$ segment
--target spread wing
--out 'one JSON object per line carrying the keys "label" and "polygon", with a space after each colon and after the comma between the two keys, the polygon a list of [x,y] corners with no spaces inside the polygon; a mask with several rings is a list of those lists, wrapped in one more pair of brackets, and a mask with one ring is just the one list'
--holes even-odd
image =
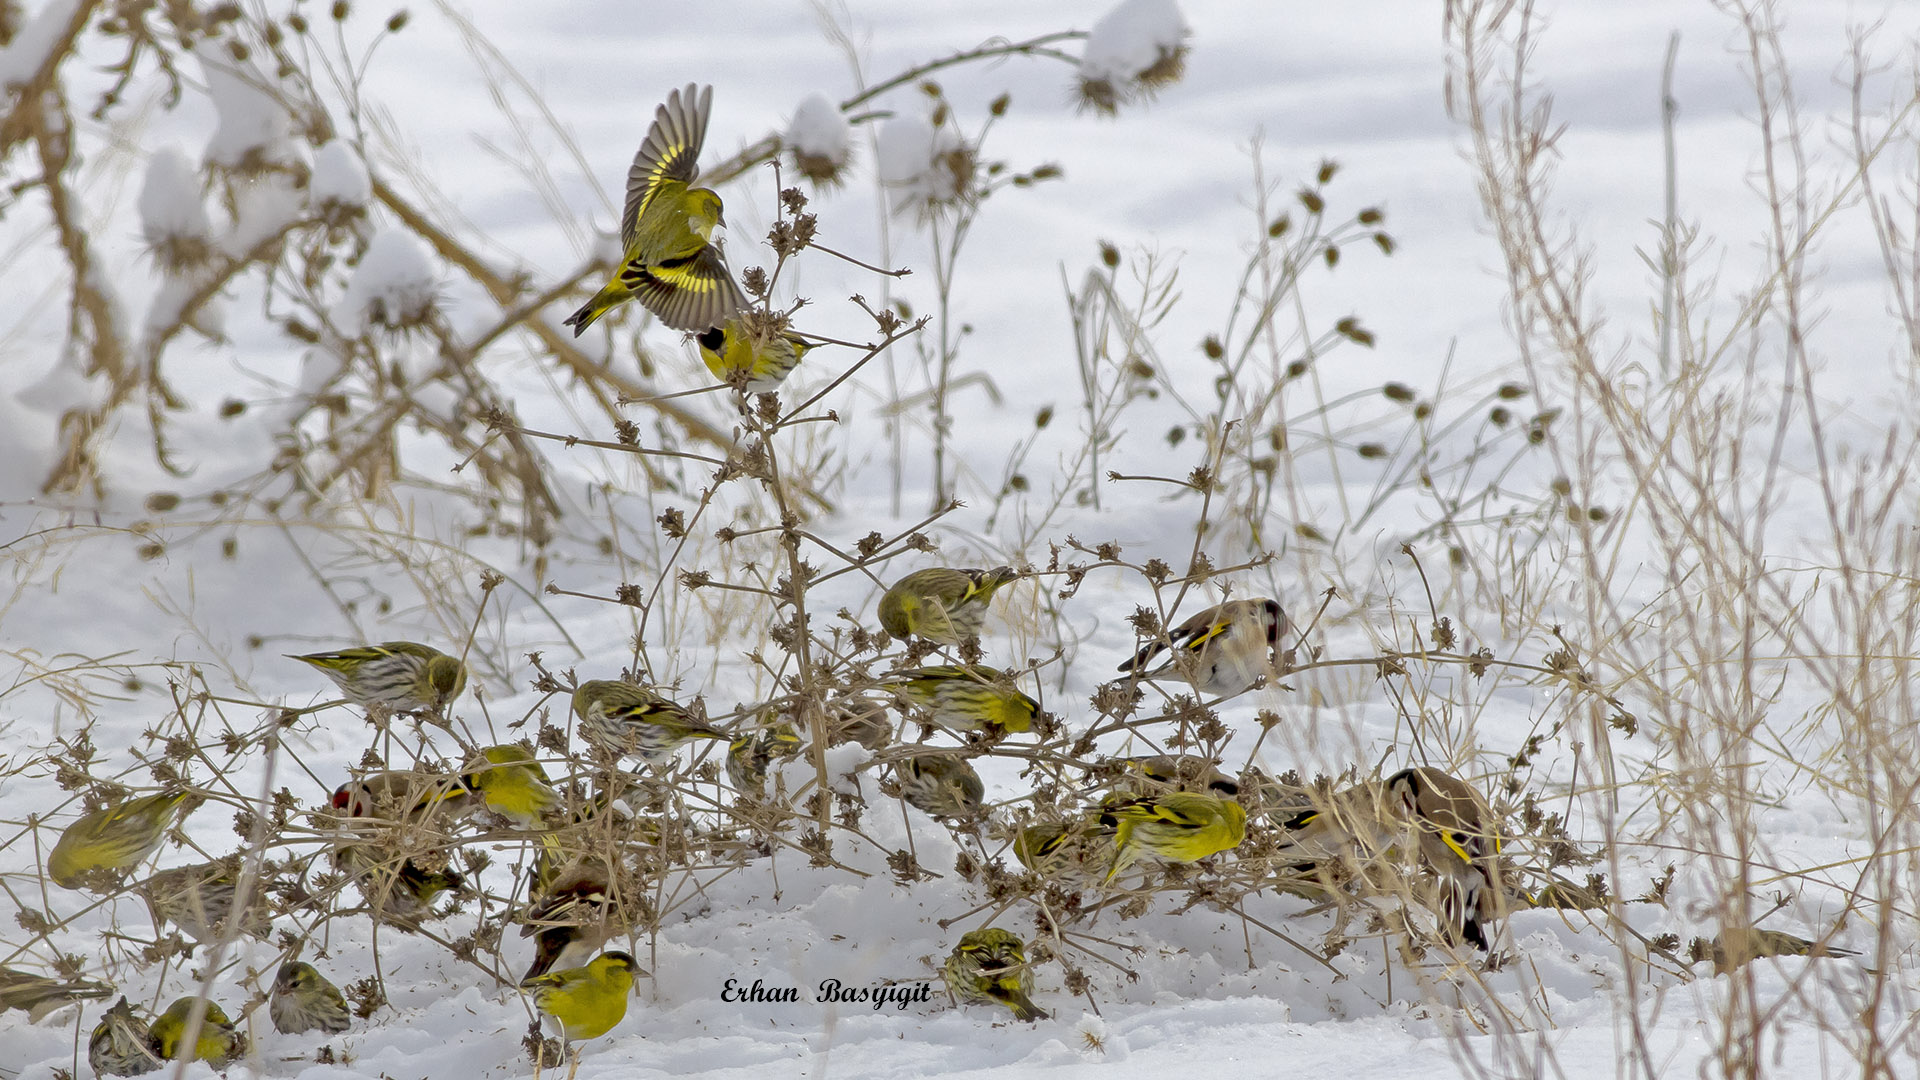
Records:
{"label": "spread wing", "polygon": [[656,111],[655,118],[630,167],[621,227],[623,249],[632,249],[638,220],[648,204],[665,183],[673,180],[690,185],[697,175],[697,159],[703,143],[709,116],[712,88],[689,85],[683,90],[674,90]]}
{"label": "spread wing", "polygon": [[699,332],[721,324],[747,304],[747,299],[732,279],[721,253],[712,245],[707,245],[689,259],[671,261],[644,268],[630,267],[622,273],[621,280],[641,303],[665,325],[674,329]]}

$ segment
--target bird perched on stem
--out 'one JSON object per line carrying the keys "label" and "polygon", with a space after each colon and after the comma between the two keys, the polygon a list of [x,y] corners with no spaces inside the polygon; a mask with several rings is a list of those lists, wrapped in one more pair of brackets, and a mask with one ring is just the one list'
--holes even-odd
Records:
{"label": "bird perched on stem", "polygon": [[554,1019],[568,1042],[596,1038],[608,1032],[624,1018],[634,981],[635,964],[632,955],[621,951],[609,951],[597,957],[583,968],[551,972],[521,981],[520,988],[531,996],[538,1011]]}
{"label": "bird perched on stem", "polygon": [[230,932],[264,940],[271,928],[273,914],[261,899],[268,880],[264,872],[254,885],[251,900],[238,919],[231,921],[242,867],[239,855],[231,855],[215,861],[159,871],[136,888],[147,902],[156,925],[172,924],[198,943],[210,943]]}
{"label": "bird perched on stem", "polygon": [[703,738],[731,742],[732,734],[694,718],[686,709],[650,689],[619,680],[593,680],[580,684],[572,697],[573,710],[581,720],[580,733],[589,744],[615,757],[634,755],[655,766],[666,761],[679,746],[692,739]]}
{"label": "bird perched on stem", "polygon": [[947,753],[922,753],[896,761],[895,775],[903,800],[931,816],[965,821],[977,818],[980,814],[985,792],[982,778],[964,758]]}
{"label": "bird perched on stem", "polygon": [[284,1034],[300,1034],[317,1029],[329,1034],[345,1031],[351,1024],[351,1015],[342,992],[310,963],[289,960],[279,968],[268,1003],[270,1017],[276,1030]]}
{"label": "bird perched on stem", "polygon": [[380,706],[397,713],[425,713],[438,715],[464,691],[468,672],[461,660],[426,645],[408,641],[390,641],[375,645],[359,646],[332,652],[288,656],[323,671],[351,702],[365,708]]}
{"label": "bird perched on stem", "polygon": [[[1277,601],[1262,598],[1226,602],[1194,615],[1167,633],[1165,641],[1157,638],[1144,643],[1133,657],[1119,665],[1118,670],[1148,680],[1183,678],[1201,692],[1216,695],[1235,695],[1252,687],[1258,677],[1272,678],[1276,671],[1275,652],[1290,626]],[[1147,664],[1164,652],[1170,652],[1167,662],[1148,672]]]}
{"label": "bird perched on stem", "polygon": [[999,1004],[1009,1008],[1017,1020],[1029,1022],[1047,1019],[1050,1015],[1031,1001],[1032,977],[1025,955],[1025,943],[1014,933],[994,926],[966,933],[946,960],[943,970],[943,981],[958,1002]]}
{"label": "bird perched on stem", "polygon": [[893,673],[885,682],[913,705],[925,711],[931,722],[958,731],[994,731],[1018,733],[1030,731],[1040,708],[1037,701],[1015,687],[1012,678],[1000,670],[985,666],[943,665],[910,669]]}
{"label": "bird perched on stem", "polygon": [[122,996],[116,1004],[109,1008],[91,1034],[87,1058],[97,1076],[138,1076],[160,1069],[164,1064],[148,1024],[137,1015],[126,997]]}
{"label": "bird perched on stem", "polygon": [[1105,880],[1109,882],[1145,853],[1173,862],[1193,862],[1238,846],[1245,839],[1246,811],[1234,800],[1192,792],[1174,791],[1162,795],[1133,798],[1110,798],[1100,809],[1099,823],[1115,825],[1116,858]]}
{"label": "bird perched on stem", "polygon": [[900,641],[914,635],[941,644],[956,645],[981,634],[993,593],[1019,576],[1012,567],[1003,566],[988,570],[938,567],[911,572],[886,589],[878,604],[878,618],[886,632]]}
{"label": "bird perched on stem", "polygon": [[746,305],[746,298],[732,279],[720,250],[711,242],[713,229],[724,224],[722,199],[711,189],[693,186],[710,113],[712,88],[691,86],[671,92],[656,116],[630,167],[621,224],[622,260],[610,279],[589,302],[564,320],[577,336],[608,310],[629,299],[637,299],[664,324],[675,329],[698,332],[720,325]]}
{"label": "bird perched on stem", "polygon": [[63,888],[80,888],[95,876],[116,877],[140,863],[158,847],[175,816],[175,812],[190,795],[184,790],[134,798],[84,815],[66,827],[46,860],[48,877]]}
{"label": "bird perched on stem", "polygon": [[545,772],[532,753],[522,746],[507,744],[484,748],[461,777],[462,786],[478,795],[485,808],[519,828],[531,830],[541,828],[548,814],[562,801],[560,795],[551,785]]}
{"label": "bird perched on stem", "polygon": [[746,309],[737,315],[696,335],[695,339],[706,367],[722,383],[736,385],[749,395],[774,391],[799,364],[811,346],[806,340],[786,329],[787,321],[783,314]]}
{"label": "bird perched on stem", "polygon": [[803,752],[803,742],[792,724],[781,722],[754,729],[741,734],[730,741],[726,762],[726,772],[732,787],[739,792],[763,792],[767,773],[775,762],[790,760]]}

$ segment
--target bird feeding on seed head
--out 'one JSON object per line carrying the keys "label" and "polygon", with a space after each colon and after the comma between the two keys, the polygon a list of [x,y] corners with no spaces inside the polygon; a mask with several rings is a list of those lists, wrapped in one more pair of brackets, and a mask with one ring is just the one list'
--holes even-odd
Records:
{"label": "bird feeding on seed head", "polygon": [[593,680],[580,684],[572,697],[573,710],[579,718],[581,736],[591,745],[615,757],[634,755],[655,766],[669,758],[678,747],[692,739],[701,738],[732,742],[732,734],[699,720],[681,706],[650,689],[618,680]]}
{"label": "bird feeding on seed head", "polygon": [[564,322],[578,335],[608,310],[629,299],[636,299],[667,327],[698,333],[720,325],[747,303],[711,238],[715,228],[724,225],[722,198],[713,190],[693,185],[698,175],[697,159],[706,134],[713,88],[692,86],[673,91],[656,111],[654,120],[630,167],[621,225],[622,261],[602,290]]}
{"label": "bird feeding on seed head", "polygon": [[[1166,640],[1147,641],[1133,657],[1120,664],[1117,670],[1149,680],[1177,678],[1189,681],[1198,691],[1216,695],[1234,695],[1251,688],[1259,677],[1273,678],[1276,670],[1274,654],[1289,629],[1288,620],[1275,600],[1262,598],[1226,602],[1194,615],[1167,633]],[[1169,653],[1167,661],[1149,672],[1146,665],[1164,652]]]}
{"label": "bird feeding on seed head", "polygon": [[467,669],[460,659],[423,644],[409,641],[393,641],[315,654],[287,654],[324,672],[350,701],[364,708],[380,706],[397,713],[438,713],[460,696],[467,682]]}
{"label": "bird feeding on seed head", "polygon": [[894,638],[903,640],[910,636],[954,646],[981,634],[993,593],[1019,576],[1012,567],[1003,566],[991,569],[935,567],[912,572],[893,584],[883,595],[878,605],[878,616],[883,628]]}

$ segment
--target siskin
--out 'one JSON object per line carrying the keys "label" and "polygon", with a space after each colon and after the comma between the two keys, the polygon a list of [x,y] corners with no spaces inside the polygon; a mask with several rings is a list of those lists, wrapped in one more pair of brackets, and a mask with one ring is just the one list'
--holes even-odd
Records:
{"label": "siskin", "polygon": [[266,884],[264,877],[254,884],[255,903],[247,905],[239,919],[230,922],[237,893],[240,864],[238,856],[229,856],[220,860],[159,871],[138,886],[138,891],[145,899],[157,927],[171,923],[192,939],[203,944],[215,941],[229,933],[244,933],[256,939],[264,939],[271,929],[273,913],[257,900]]}
{"label": "siskin", "polygon": [[[1290,625],[1276,601],[1267,598],[1226,602],[1196,614],[1168,633],[1166,641],[1156,640],[1145,643],[1133,657],[1119,665],[1118,670],[1150,680],[1171,677],[1186,679],[1200,692],[1216,695],[1235,695],[1252,687],[1258,678],[1275,676],[1274,652]],[[1151,671],[1144,670],[1149,662],[1170,647],[1174,650],[1166,663]]]}
{"label": "siskin", "polygon": [[691,86],[671,92],[656,116],[630,167],[621,225],[622,261],[609,281],[589,302],[565,320],[577,337],[606,311],[629,299],[636,299],[670,328],[699,332],[718,325],[746,305],[746,299],[732,279],[720,250],[710,242],[713,229],[724,224],[722,200],[714,190],[691,186],[698,175],[697,159],[705,136],[710,111],[712,88]]}
{"label": "siskin", "polygon": [[1505,887],[1499,855],[1501,842],[1490,813],[1473,787],[1435,768],[1418,767],[1402,770],[1385,780],[1390,805],[1416,828],[1420,858],[1441,880],[1440,907],[1444,932],[1452,941],[1463,939],[1482,950],[1489,949],[1487,926],[1505,912]]}
{"label": "siskin", "polygon": [[670,757],[679,746],[696,737],[731,742],[733,735],[694,718],[684,708],[649,689],[618,680],[595,680],[582,683],[573,695],[573,709],[580,719],[582,737],[597,749],[616,757],[635,755],[656,766]]}
{"label": "siskin", "polygon": [[1211,759],[1194,755],[1158,755],[1117,759],[1130,772],[1124,783],[1128,790],[1144,795],[1157,794],[1175,790],[1202,791],[1231,798],[1241,793],[1239,783],[1219,770]]}
{"label": "siskin", "polygon": [[893,725],[885,705],[871,698],[856,693],[842,693],[826,702],[827,722],[827,741],[830,746],[853,742],[877,752],[893,742]]}
{"label": "siskin", "polygon": [[1117,825],[1115,861],[1105,880],[1110,881],[1145,853],[1173,862],[1193,862],[1238,846],[1245,839],[1246,811],[1234,800],[1190,792],[1171,792],[1163,795],[1124,799],[1110,798],[1100,811],[1099,822]]}
{"label": "siskin", "polygon": [[1021,733],[1029,731],[1039,711],[1039,702],[1014,687],[1012,678],[1000,670],[984,666],[946,665],[911,669],[895,673],[887,682],[909,702],[924,711],[931,722],[956,731],[991,731]]}
{"label": "siskin", "polygon": [[730,782],[737,792],[762,791],[767,774],[774,762],[790,760],[802,752],[802,740],[791,724],[779,723],[742,734],[731,741],[726,760],[726,771]]}
{"label": "siskin", "polygon": [[785,316],[737,316],[697,334],[695,339],[708,370],[722,383],[738,386],[749,394],[770,392],[776,389],[799,364],[811,346],[804,339],[785,330]]}
{"label": "siskin", "polygon": [[1027,1022],[1047,1019],[1049,1015],[1031,1002],[1032,978],[1026,959],[1024,942],[1014,933],[994,926],[966,933],[946,960],[943,971],[944,983],[959,1003],[993,1003],[1003,1005],[1012,1010],[1016,1019]]}
{"label": "siskin", "polygon": [[903,800],[931,816],[965,820],[979,817],[984,797],[984,784],[978,774],[964,758],[946,753],[924,753],[901,759],[894,767]]}
{"label": "siskin", "polygon": [[1703,951],[1713,961],[1715,975],[1726,974],[1760,957],[1779,956],[1858,956],[1857,952],[1831,946],[1780,931],[1752,928],[1727,928],[1715,937],[1702,951],[1696,942],[1696,953]]}
{"label": "siskin", "polygon": [[543,826],[546,817],[560,802],[560,795],[551,785],[545,772],[531,752],[521,746],[508,744],[485,748],[462,776],[460,781],[467,789],[476,793],[487,809],[522,829],[537,829]]}
{"label": "siskin", "polygon": [[382,857],[372,844],[347,844],[333,854],[336,868],[353,880],[376,919],[383,919],[402,929],[412,929],[431,912],[432,904],[444,893],[462,888],[465,884],[464,876],[447,864],[433,870],[426,867],[446,861],[443,852],[431,852],[422,857],[427,865],[411,856],[398,859],[391,857]]}
{"label": "siskin", "polygon": [[69,889],[78,888],[93,874],[118,875],[138,864],[158,847],[173,820],[175,810],[189,797],[186,791],[177,791],[135,798],[82,816],[64,830],[47,860],[47,874],[56,884]]}
{"label": "siskin", "polygon": [[461,660],[425,645],[407,641],[392,641],[331,652],[301,655],[287,654],[324,672],[350,701],[364,708],[383,707],[397,713],[438,713],[461,695],[467,680],[467,670]]}
{"label": "siskin", "polygon": [[88,1060],[97,1076],[138,1076],[160,1069],[165,1064],[158,1052],[158,1045],[147,1024],[138,1017],[126,997],[122,996],[104,1015],[91,1034],[88,1049]]}
{"label": "siskin", "polygon": [[883,627],[895,639],[904,640],[910,635],[954,646],[979,635],[984,626],[990,599],[996,590],[1019,577],[1011,567],[1003,566],[988,570],[935,567],[912,572],[890,586],[878,602],[878,617]]}
{"label": "siskin", "polygon": [[600,1037],[624,1019],[634,981],[635,964],[632,956],[626,952],[611,951],[602,954],[583,968],[563,971],[554,971],[522,981],[520,988],[531,995],[538,1011],[558,1021],[567,1042]]}
{"label": "siskin", "polygon": [[78,1001],[105,998],[111,991],[106,985],[83,979],[59,979],[7,967],[0,967],[0,1011],[18,1009],[28,1012],[30,1022],[35,1023],[57,1009]]}
{"label": "siskin", "polygon": [[1105,867],[1111,866],[1116,856],[1113,829],[1099,827],[1092,823],[1039,822],[1023,827],[1014,839],[1013,852],[1019,863],[1045,880],[1075,888],[1103,880]]}
{"label": "siskin", "polygon": [[[217,1069],[225,1067],[247,1052],[247,1041],[218,1005],[207,999],[189,996],[176,999],[153,1023],[150,1030],[160,1056],[167,1060],[205,1061]],[[198,1034],[190,1048],[185,1044],[191,1017],[197,1003],[205,1006]]]}
{"label": "siskin", "polygon": [[340,990],[311,964],[299,961],[288,961],[279,967],[268,1004],[269,1014],[276,1030],[283,1034],[298,1035],[317,1029],[330,1035],[344,1031],[350,1026],[351,1018],[346,1001]]}

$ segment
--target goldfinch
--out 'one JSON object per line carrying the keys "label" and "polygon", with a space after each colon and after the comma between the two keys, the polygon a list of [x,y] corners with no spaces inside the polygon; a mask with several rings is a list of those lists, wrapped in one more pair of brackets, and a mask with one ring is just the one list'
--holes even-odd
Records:
{"label": "goldfinch", "polygon": [[580,969],[554,971],[523,981],[519,987],[531,996],[537,1009],[557,1022],[568,1042],[596,1038],[608,1032],[624,1018],[634,981],[635,964],[631,954],[610,950]]}
{"label": "goldfinch", "polygon": [[695,339],[706,367],[720,382],[739,387],[749,394],[772,392],[798,366],[811,346],[804,339],[786,330],[785,315],[747,310],[698,334]]}
{"label": "goldfinch", "polygon": [[[1258,677],[1272,678],[1276,670],[1274,655],[1290,625],[1279,605],[1272,598],[1230,601],[1198,613],[1170,631],[1165,639],[1145,642],[1134,656],[1121,664],[1117,670],[1149,680],[1168,678],[1185,679],[1200,692],[1220,696],[1238,694],[1252,687]],[[1148,663],[1171,648],[1167,662],[1148,672]]]}
{"label": "goldfinch", "polygon": [[84,815],[66,827],[46,860],[48,877],[63,888],[78,889],[90,882],[103,885],[142,862],[160,845],[181,804],[188,799],[189,792],[176,791],[134,798]]}
{"label": "goldfinch", "polygon": [[629,299],[637,299],[667,327],[696,333],[721,324],[746,305],[746,299],[732,279],[720,250],[710,242],[715,227],[724,225],[723,203],[716,191],[693,186],[710,114],[712,88],[691,86],[673,91],[656,111],[654,120],[630,167],[621,226],[623,259],[611,278],[591,300],[565,320],[577,337],[606,311]]}
{"label": "goldfinch", "polygon": [[268,1004],[270,1017],[276,1030],[284,1034],[302,1034],[316,1029],[328,1034],[335,1034],[346,1030],[351,1025],[351,1015],[344,997],[337,987],[308,962],[288,961],[279,967]]}
{"label": "goldfinch", "polygon": [[[189,996],[176,999],[152,1024],[150,1030],[160,1057],[167,1060],[205,1061],[217,1069],[223,1068],[247,1053],[247,1040],[218,1005],[207,999]],[[191,1018],[198,1002],[205,1007],[196,1039],[189,1044],[187,1040]]]}
{"label": "goldfinch", "polygon": [[330,652],[288,656],[324,672],[351,702],[365,708],[382,707],[397,713],[440,713],[465,690],[468,671],[460,659],[425,645],[409,641],[393,641]]}
{"label": "goldfinch", "polygon": [[978,774],[964,758],[947,753],[921,753],[895,762],[895,776],[903,798],[908,804],[934,817],[969,820],[980,816],[984,795],[984,784]]}
{"label": "goldfinch", "polygon": [[166,1063],[158,1051],[158,1045],[147,1023],[137,1015],[126,997],[122,996],[116,1004],[109,1008],[91,1034],[87,1058],[97,1076],[139,1076],[159,1069]]}
{"label": "goldfinch", "polygon": [[993,731],[1019,733],[1030,731],[1040,708],[1038,702],[1014,686],[1012,677],[997,669],[981,665],[944,665],[903,670],[889,676],[886,683],[934,723],[955,731]]}
{"label": "goldfinch", "polygon": [[768,771],[776,761],[786,761],[798,756],[803,748],[802,740],[791,724],[778,723],[744,733],[731,740],[726,761],[726,771],[732,787],[739,792],[759,792],[763,790]]}
{"label": "goldfinch", "polygon": [[982,1003],[1002,1005],[1010,1009],[1018,1021],[1031,1022],[1047,1019],[1049,1015],[1031,1001],[1032,977],[1025,955],[1025,943],[1014,933],[994,926],[966,933],[950,954],[943,967],[943,980],[959,1004]]}
{"label": "goldfinch", "polygon": [[733,735],[697,719],[679,705],[649,689],[618,680],[593,680],[581,684],[572,697],[573,710],[580,720],[580,734],[592,746],[616,758],[632,754],[655,766],[666,761],[679,746],[697,737],[731,742]]}
{"label": "goldfinch", "polygon": [[48,1014],[66,1005],[81,1001],[104,998],[112,992],[103,984],[84,979],[60,979],[7,967],[0,967],[0,1011],[18,1009],[28,1012],[30,1021],[35,1023]]}
{"label": "goldfinch", "polygon": [[1177,791],[1162,795],[1133,798],[1110,798],[1100,809],[1099,822],[1116,826],[1114,863],[1105,879],[1109,882],[1144,854],[1150,854],[1171,862],[1193,862],[1238,846],[1245,839],[1246,813],[1236,801],[1203,794]]}
{"label": "goldfinch", "polygon": [[1013,568],[1004,566],[988,570],[935,567],[912,572],[890,586],[878,601],[878,618],[886,632],[899,641],[913,636],[948,645],[958,645],[968,638],[978,637],[985,624],[991,598],[998,589],[1019,577]]}
{"label": "goldfinch", "polygon": [[1403,816],[1415,823],[1421,860],[1440,877],[1442,926],[1449,938],[1465,940],[1482,950],[1489,949],[1488,927],[1505,912],[1505,885],[1499,856],[1501,840],[1489,810],[1473,787],[1440,770],[1424,766],[1402,770],[1385,780],[1385,789]]}
{"label": "goldfinch", "polygon": [[1127,789],[1143,795],[1157,794],[1175,790],[1200,791],[1231,798],[1240,793],[1240,783],[1219,770],[1211,759],[1193,755],[1165,754],[1118,759],[1128,772],[1124,784]]}
{"label": "goldfinch", "polygon": [[545,771],[531,752],[522,746],[509,744],[486,747],[461,776],[461,785],[476,794],[485,808],[521,829],[532,830],[541,828],[547,817],[560,804],[561,796],[551,785]]}
{"label": "goldfinch", "polygon": [[618,900],[605,862],[596,855],[576,856],[561,866],[544,868],[535,877],[537,899],[527,914],[520,934],[535,937],[535,953],[522,981],[554,971],[577,968],[587,963],[611,938],[628,932],[632,925],[629,907]]}

